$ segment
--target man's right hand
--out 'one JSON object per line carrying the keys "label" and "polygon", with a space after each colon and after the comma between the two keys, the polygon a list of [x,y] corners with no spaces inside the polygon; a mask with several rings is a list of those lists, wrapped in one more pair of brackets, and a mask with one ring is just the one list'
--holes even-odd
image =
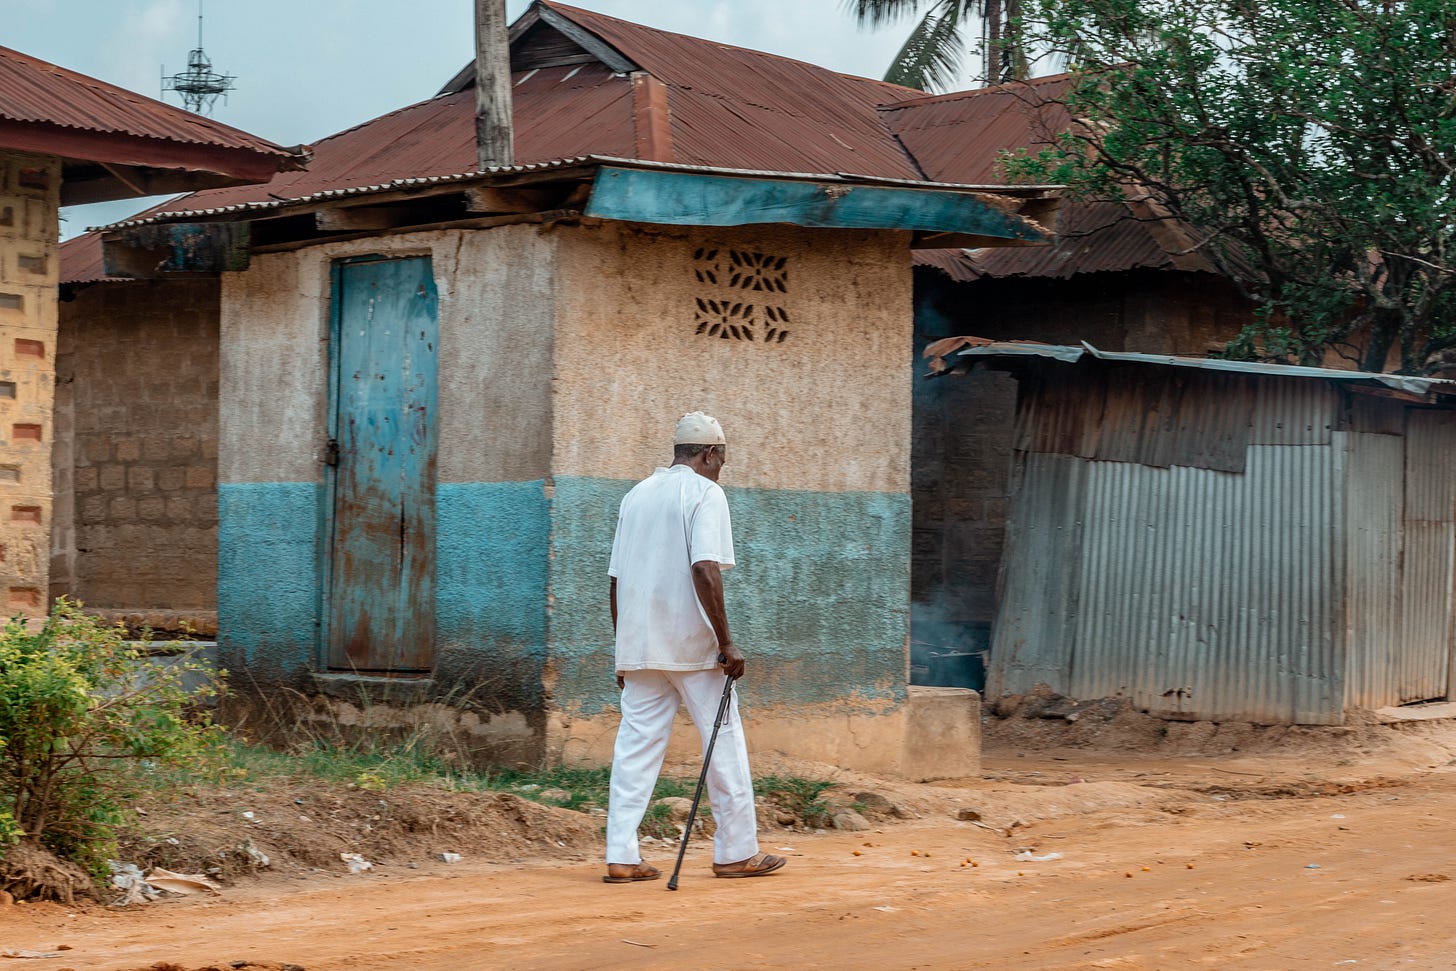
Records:
{"label": "man's right hand", "polygon": [[734,643],[728,642],[719,645],[719,666],[722,671],[736,680],[743,676],[745,669],[745,660],[742,654]]}

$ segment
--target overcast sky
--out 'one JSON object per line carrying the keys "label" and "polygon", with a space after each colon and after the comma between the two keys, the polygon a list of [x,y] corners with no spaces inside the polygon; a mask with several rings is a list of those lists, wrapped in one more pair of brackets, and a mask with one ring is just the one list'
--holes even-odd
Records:
{"label": "overcast sky", "polygon": [[[216,70],[237,76],[236,89],[213,112],[214,118],[284,145],[310,142],[431,95],[473,57],[473,0],[204,0],[203,45]],[[198,0],[0,0],[5,16],[4,45],[153,97],[159,97],[161,72],[180,73],[197,38]],[[577,0],[574,4],[628,20],[804,60],[847,73],[881,77],[909,28],[904,23],[876,32],[859,29],[839,0]],[[144,206],[130,201],[67,211],[62,236],[74,235],[88,226],[123,218]],[[530,0],[508,0],[508,14],[512,20],[527,8]]]}

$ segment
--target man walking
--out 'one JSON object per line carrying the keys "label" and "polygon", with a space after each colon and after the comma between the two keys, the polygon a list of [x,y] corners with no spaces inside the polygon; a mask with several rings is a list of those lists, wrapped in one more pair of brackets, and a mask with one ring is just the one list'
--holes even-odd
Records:
{"label": "man walking", "polygon": [[[612,619],[616,633],[616,675],[621,694],[621,719],[611,772],[605,883],[623,883],[656,879],[661,871],[641,860],[637,831],[651,798],[679,704],[685,705],[707,748],[726,674],[737,680],[744,674],[745,659],[729,635],[720,571],[735,564],[730,518],[724,492],[717,482],[726,457],[726,441],[719,421],[698,411],[683,416],[675,429],[673,465],[656,471],[632,489],[621,503],[609,569]],[[757,877],[784,867],[785,858],[759,853],[750,766],[735,697],[730,701],[707,772],[707,789],[716,826],[713,872],[720,877]]]}

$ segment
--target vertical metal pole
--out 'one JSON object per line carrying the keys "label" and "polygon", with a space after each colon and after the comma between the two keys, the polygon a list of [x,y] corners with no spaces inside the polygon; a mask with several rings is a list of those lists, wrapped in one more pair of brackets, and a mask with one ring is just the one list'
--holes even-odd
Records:
{"label": "vertical metal pole", "polygon": [[479,168],[514,165],[512,118],[512,91],[505,0],[475,0],[476,58],[476,135]]}

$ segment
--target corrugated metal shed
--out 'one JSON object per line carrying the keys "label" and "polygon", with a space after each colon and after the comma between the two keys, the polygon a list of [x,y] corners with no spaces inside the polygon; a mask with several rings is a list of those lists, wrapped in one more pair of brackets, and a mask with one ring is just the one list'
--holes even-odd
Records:
{"label": "corrugated metal shed", "polygon": [[0,48],[0,120],[103,134],[119,134],[176,143],[232,149],[274,157],[280,167],[295,167],[298,161],[294,151],[217,122],[7,48]]}
{"label": "corrugated metal shed", "polygon": [[[1147,355],[1093,353],[1074,358],[1062,347],[1010,345],[1022,388],[1018,410],[1013,498],[987,685],[992,692],[1028,692],[1041,683],[1075,698],[1124,697],[1153,714],[1174,718],[1310,724],[1340,723],[1348,706],[1375,707],[1446,697],[1450,689],[1456,549],[1456,415],[1451,382],[1402,378],[1398,399],[1380,387],[1379,375],[1216,362],[1217,368]],[[1236,472],[1222,460],[1236,440],[1243,457]],[[965,353],[997,354],[997,345],[979,342]],[[1361,399],[1360,384],[1373,385],[1379,397]]]}

